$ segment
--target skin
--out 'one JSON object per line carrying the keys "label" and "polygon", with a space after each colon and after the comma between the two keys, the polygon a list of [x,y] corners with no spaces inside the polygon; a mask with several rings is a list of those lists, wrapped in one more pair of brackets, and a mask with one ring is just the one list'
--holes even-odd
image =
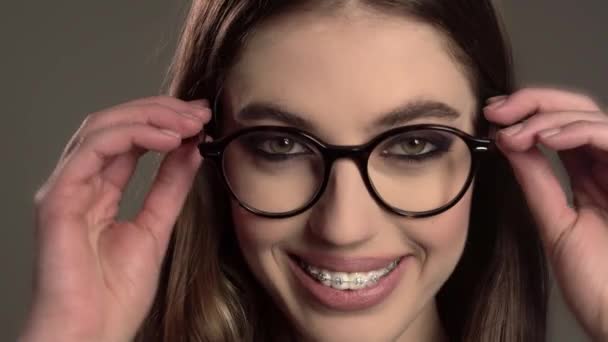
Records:
{"label": "skin", "polygon": [[[195,136],[211,117],[207,100],[186,102],[166,95],[133,100],[88,115],[67,145],[51,175],[35,194],[36,265],[31,307],[20,341],[131,341],[150,308],[157,287],[160,268],[176,220],[202,160],[194,142],[180,140]],[[235,210],[239,238],[252,269],[307,337],[334,339],[347,335],[350,329],[369,328],[356,337],[372,340],[409,339],[419,341],[441,339],[432,297],[459,258],[466,233],[469,193],[452,210],[432,219],[411,221],[395,218],[379,210],[364,189],[353,164],[341,161],[333,169],[331,186],[314,211],[294,219],[270,222]],[[358,143],[368,139],[367,121],[373,116],[415,96],[436,96],[470,117],[452,124],[468,131],[474,101],[458,68],[443,51],[440,37],[429,28],[402,18],[375,20],[366,13],[349,22],[316,18],[308,34],[295,18],[282,24],[280,35],[258,33],[258,60],[249,45],[246,61],[266,71],[262,76],[256,68],[235,69],[229,98],[236,107],[259,96],[292,106],[317,124],[317,134],[331,143]],[[608,146],[608,117],[596,102],[584,95],[561,90],[528,88],[490,100],[483,113],[488,120],[508,127],[497,135],[499,147],[510,162],[537,221],[553,271],[574,314],[595,341],[608,341]],[[391,252],[413,252],[415,256],[400,287],[385,304],[369,312],[344,316],[314,310],[292,293],[285,275],[283,248],[314,248],[321,246],[345,255]],[[141,209],[132,219],[118,221],[116,215],[125,189],[141,155],[148,150],[166,153]],[[547,159],[535,148],[538,143],[558,152],[570,177],[574,201],[570,205]],[[264,66],[262,52],[268,57],[283,52],[296,59],[295,50],[307,57],[287,74],[276,72],[292,64],[280,58]],[[324,68],[322,73],[303,72],[307,63]],[[392,316],[380,323],[378,318],[398,309],[400,320]],[[281,36],[298,34],[301,40],[280,40]],[[432,59],[433,69],[417,73]],[[430,74],[442,76],[442,83],[426,75]],[[274,82],[252,83],[265,77]],[[282,80],[280,92],[272,83]],[[260,49],[271,41],[273,49]],[[374,67],[366,73],[360,65]],[[314,32],[322,33],[311,42]],[[302,43],[310,49],[297,49]]]}
{"label": "skin", "polygon": [[[459,260],[466,239],[471,198],[470,189],[456,206],[438,216],[422,219],[406,219],[383,210],[369,194],[353,161],[342,160],[334,165],[329,186],[320,201],[311,209],[295,217],[276,220],[262,218],[249,213],[234,203],[233,212],[236,232],[243,253],[254,274],[298,328],[303,337],[313,340],[336,341],[440,341],[443,333],[438,320],[434,297]],[[364,143],[380,132],[371,130],[371,123],[390,110],[400,105],[423,99],[443,102],[462,114],[456,121],[426,117],[409,123],[437,123],[449,125],[470,133],[476,102],[465,74],[448,52],[442,35],[428,25],[403,17],[379,15],[363,10],[351,10],[337,16],[321,16],[317,13],[292,15],[264,26],[253,35],[228,80],[225,97],[231,109],[225,119],[226,134],[239,128],[265,124],[283,124],[272,120],[241,121],[236,115],[239,109],[255,101],[277,103],[313,123],[315,135],[329,143],[346,145]],[[405,273],[395,291],[382,303],[370,309],[352,312],[337,312],[314,304],[299,292],[288,267],[286,251],[317,251],[342,257],[361,257],[412,254]]]}
{"label": "skin", "polygon": [[[608,341],[608,248],[608,156],[608,116],[593,99],[585,95],[554,89],[527,88],[494,100],[484,111],[487,119],[509,127],[501,131],[498,136],[499,146],[511,164],[539,226],[548,259],[551,263],[559,285],[571,309],[591,337],[598,341]],[[547,158],[542,155],[535,144],[541,144],[558,153],[569,176],[573,198],[570,204]]]}

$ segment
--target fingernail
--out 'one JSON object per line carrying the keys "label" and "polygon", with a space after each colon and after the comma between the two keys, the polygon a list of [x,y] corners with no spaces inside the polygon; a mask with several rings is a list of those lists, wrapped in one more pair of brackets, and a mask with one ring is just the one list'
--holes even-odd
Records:
{"label": "fingernail", "polygon": [[500,132],[508,136],[512,136],[522,130],[523,126],[523,124],[521,123],[519,123],[517,124],[501,130]]}
{"label": "fingernail", "polygon": [[205,108],[209,107],[209,101],[206,99],[196,99],[198,100],[193,100],[189,102],[191,104],[197,107],[201,108]]}
{"label": "fingernail", "polygon": [[210,115],[211,110],[207,107],[203,108],[205,109],[198,109],[194,111],[194,114],[200,119],[207,119]]}
{"label": "fingernail", "polygon": [[197,122],[201,121],[202,117],[197,114],[194,114],[194,111],[191,113],[180,112],[180,114],[187,118],[191,120],[197,121]]}
{"label": "fingernail", "polygon": [[181,135],[179,133],[166,129],[160,129],[161,132],[170,136],[174,137],[181,138]]}
{"label": "fingernail", "polygon": [[195,110],[190,113],[182,112],[180,112],[180,114],[192,120],[199,121],[200,121],[204,118],[203,117],[202,111],[200,114],[198,110]]}
{"label": "fingernail", "polygon": [[495,101],[488,104],[485,108],[487,109],[494,110],[499,108],[503,105],[504,105],[507,99],[505,96],[504,98],[495,100]]}
{"label": "fingernail", "polygon": [[552,136],[561,132],[561,129],[559,128],[552,128],[554,129],[550,129],[539,132],[539,136],[543,138],[546,138]]}
{"label": "fingernail", "polygon": [[486,100],[486,104],[488,104],[488,105],[504,99],[506,99],[507,95],[498,95],[500,96],[495,96],[491,97]]}

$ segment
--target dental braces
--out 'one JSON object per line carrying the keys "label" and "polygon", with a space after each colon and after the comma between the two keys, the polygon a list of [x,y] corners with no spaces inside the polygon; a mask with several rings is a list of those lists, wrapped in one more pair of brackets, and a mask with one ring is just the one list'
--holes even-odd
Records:
{"label": "dental braces", "polygon": [[380,278],[384,276],[394,269],[397,265],[399,261],[392,261],[386,268],[382,270],[380,274],[373,274],[366,280],[362,277],[357,277],[351,280],[347,279],[343,279],[339,276],[332,279],[329,273],[319,271],[314,269],[310,266],[302,262],[301,261],[301,265],[314,277],[321,282],[325,282],[329,281],[333,284],[338,286],[345,283],[354,285],[359,286],[366,284],[374,284],[378,282]]}

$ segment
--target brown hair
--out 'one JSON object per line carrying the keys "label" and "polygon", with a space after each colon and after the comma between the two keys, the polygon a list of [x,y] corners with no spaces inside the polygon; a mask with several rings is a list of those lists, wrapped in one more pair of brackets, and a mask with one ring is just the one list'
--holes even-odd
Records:
{"label": "brown hair", "polygon": [[[456,269],[438,294],[437,301],[443,325],[452,340],[481,341],[540,341],[545,340],[547,300],[547,277],[546,262],[537,230],[518,184],[506,160],[498,152],[484,160],[475,180],[468,240],[462,257]],[[252,276],[244,262],[234,238],[226,193],[219,185],[218,176],[204,163],[197,177],[176,225],[165,259],[154,304],[138,335],[138,339],[144,341],[218,341],[287,340],[291,332],[288,323]],[[217,91],[250,35],[258,25],[274,17],[303,9],[320,7],[325,11],[338,9],[350,1],[210,0],[194,0],[184,26],[180,41],[171,69],[170,95],[186,100],[206,98],[213,102]],[[494,9],[490,0],[360,0],[361,4],[380,11],[402,14],[432,25],[445,34],[451,52],[467,71],[478,100],[480,112],[485,98],[493,95],[510,93],[514,89],[510,54]],[[480,113],[476,119],[476,133],[483,136],[489,134],[489,124]],[[212,135],[216,121],[206,128]]]}

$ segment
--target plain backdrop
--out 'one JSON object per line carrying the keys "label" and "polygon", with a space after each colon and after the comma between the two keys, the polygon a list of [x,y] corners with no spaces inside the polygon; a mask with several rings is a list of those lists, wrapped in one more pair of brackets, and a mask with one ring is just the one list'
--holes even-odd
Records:
{"label": "plain backdrop", "polygon": [[[32,200],[36,190],[51,172],[66,142],[87,114],[128,100],[159,93],[184,15],[189,5],[188,1],[106,1],[4,1],[0,6],[0,36],[2,44],[0,56],[0,113],[2,121],[1,202],[3,224],[0,231],[0,340],[10,341],[15,339],[25,316],[30,295],[33,264],[33,215]],[[520,85],[547,85],[563,87],[589,93],[605,105],[608,101],[608,59],[607,26],[608,0],[557,0],[511,1],[503,0],[500,4],[513,45]],[[576,322],[568,312],[557,290],[553,284],[549,341],[587,341]],[[123,215],[127,215],[137,208],[155,156],[147,156],[124,200]]]}

